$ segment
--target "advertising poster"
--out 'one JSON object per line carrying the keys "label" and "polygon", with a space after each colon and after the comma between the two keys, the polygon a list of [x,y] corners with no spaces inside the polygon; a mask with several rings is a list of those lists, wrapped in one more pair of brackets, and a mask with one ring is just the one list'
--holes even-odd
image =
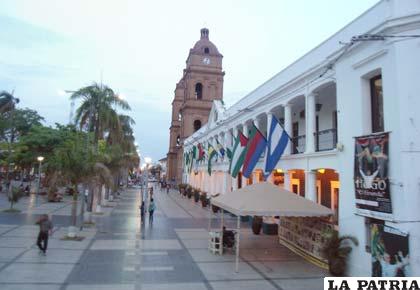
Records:
{"label": "advertising poster", "polygon": [[358,214],[370,217],[392,219],[392,206],[390,194],[390,185],[388,175],[388,170],[389,160],[388,155],[389,133],[379,133],[355,138],[354,180],[356,201],[356,210]]}
{"label": "advertising poster", "polygon": [[411,276],[410,272],[408,239],[408,235],[393,228],[377,224],[371,224],[371,244],[372,266],[372,277],[407,277]]}

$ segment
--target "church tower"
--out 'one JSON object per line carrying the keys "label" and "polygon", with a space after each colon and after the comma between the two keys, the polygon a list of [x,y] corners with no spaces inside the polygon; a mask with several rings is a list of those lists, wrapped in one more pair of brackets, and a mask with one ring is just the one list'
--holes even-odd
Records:
{"label": "church tower", "polygon": [[182,182],[183,155],[182,142],[188,137],[201,128],[201,126],[207,123],[213,100],[223,100],[223,81],[224,73],[222,69],[222,56],[215,45],[209,39],[209,31],[206,27],[200,30],[201,35],[200,40],[196,42],[194,46],[189,52],[181,80],[177,83],[175,91],[175,96],[172,103],[172,118],[170,130],[170,138],[169,151],[167,157],[167,178],[169,182],[175,180],[177,184]]}

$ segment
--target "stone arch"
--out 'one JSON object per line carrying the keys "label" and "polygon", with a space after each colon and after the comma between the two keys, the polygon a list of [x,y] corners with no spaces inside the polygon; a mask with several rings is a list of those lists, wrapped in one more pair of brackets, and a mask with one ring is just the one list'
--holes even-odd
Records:
{"label": "stone arch", "polygon": [[197,100],[201,100],[203,97],[203,86],[199,81],[197,84],[196,82],[195,89],[195,95]]}
{"label": "stone arch", "polygon": [[194,132],[198,131],[201,127],[202,125],[201,120],[197,120],[199,119],[195,120],[194,121],[193,125],[194,129]]}

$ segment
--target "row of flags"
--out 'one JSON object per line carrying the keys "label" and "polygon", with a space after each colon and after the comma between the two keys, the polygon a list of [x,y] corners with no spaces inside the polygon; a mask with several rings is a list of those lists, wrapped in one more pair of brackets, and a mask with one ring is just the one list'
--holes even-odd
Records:
{"label": "row of flags", "polygon": [[217,138],[207,144],[207,151],[201,143],[195,144],[189,152],[184,153],[184,163],[189,174],[193,170],[193,165],[196,171],[199,164],[208,161],[207,166],[208,174],[211,175],[212,167],[212,161],[217,158],[229,158],[230,162],[229,171],[232,177],[235,179],[242,168],[242,173],[246,178],[250,177],[258,161],[265,151],[263,168],[265,181],[269,177],[282,155],[287,145],[290,138],[278,120],[273,115],[268,134],[268,138],[265,137],[253,123],[248,139],[240,130],[234,140],[234,144],[232,148],[224,148],[219,142]]}

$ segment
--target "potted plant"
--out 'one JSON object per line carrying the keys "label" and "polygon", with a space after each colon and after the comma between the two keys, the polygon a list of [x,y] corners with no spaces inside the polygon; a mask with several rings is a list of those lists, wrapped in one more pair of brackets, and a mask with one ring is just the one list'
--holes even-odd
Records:
{"label": "potted plant", "polygon": [[6,211],[11,212],[20,211],[18,210],[13,208],[14,204],[18,202],[22,196],[22,192],[19,188],[13,187],[12,186],[10,194],[8,195],[8,199],[10,203],[10,208],[7,210]]}
{"label": "potted plant", "polygon": [[200,200],[200,191],[201,190],[197,189],[192,190],[194,191],[194,201],[197,202]]}
{"label": "potted plant", "polygon": [[351,236],[345,236],[339,237],[338,232],[334,230],[330,229],[324,232],[324,236],[326,240],[326,244],[324,248],[324,255],[328,260],[329,270],[332,275],[337,276],[342,276],[345,274],[347,266],[347,259],[352,250],[351,243],[358,247],[358,241],[355,237]]}
{"label": "potted plant", "polygon": [[182,183],[178,185],[179,192],[182,196],[184,194],[186,185]]}
{"label": "potted plant", "polygon": [[192,195],[192,187],[189,185],[187,185],[186,190],[186,192],[188,199],[191,199]]}
{"label": "potted plant", "polygon": [[203,191],[202,193],[201,191],[201,195],[200,197],[202,205],[202,207],[206,207],[207,205],[207,193]]}
{"label": "potted plant", "polygon": [[261,231],[263,219],[261,216],[254,216],[252,220],[252,230],[255,235],[259,235]]}

